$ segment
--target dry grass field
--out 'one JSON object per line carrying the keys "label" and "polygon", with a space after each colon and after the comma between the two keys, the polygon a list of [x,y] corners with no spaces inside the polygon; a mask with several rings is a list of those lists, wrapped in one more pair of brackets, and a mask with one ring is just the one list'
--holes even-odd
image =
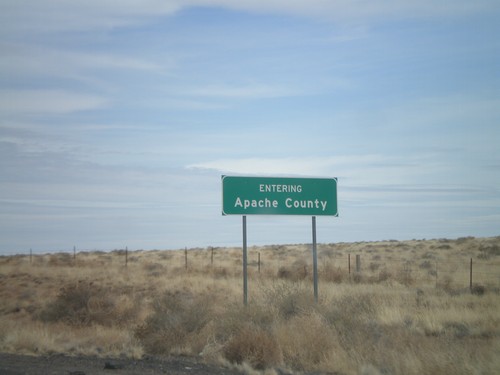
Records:
{"label": "dry grass field", "polygon": [[[325,244],[318,245],[319,301],[314,303],[312,279],[312,258],[310,245],[278,245],[249,248],[249,304],[243,307],[241,248],[212,248],[171,251],[129,251],[126,258],[125,251],[67,253],[0,257],[0,352],[40,355],[55,353],[139,358],[145,355],[184,355],[196,357],[203,361],[239,367],[249,373],[278,373],[280,369],[295,373],[314,372],[344,374],[499,374],[500,369],[500,238],[466,238],[454,239]],[[356,255],[361,261],[357,270]]]}

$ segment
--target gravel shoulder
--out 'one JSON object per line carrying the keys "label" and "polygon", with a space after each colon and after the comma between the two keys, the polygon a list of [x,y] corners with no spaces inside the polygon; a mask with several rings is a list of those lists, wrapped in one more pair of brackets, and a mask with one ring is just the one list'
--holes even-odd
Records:
{"label": "gravel shoulder", "polygon": [[41,356],[37,357],[13,354],[0,353],[0,375],[37,375],[41,374],[50,375],[144,375],[152,374],[191,375],[241,375],[242,373],[236,370],[202,363],[191,358],[183,357],[172,357],[164,358],[150,357],[139,360],[127,359],[110,359],[94,357],[74,357],[62,355]]}

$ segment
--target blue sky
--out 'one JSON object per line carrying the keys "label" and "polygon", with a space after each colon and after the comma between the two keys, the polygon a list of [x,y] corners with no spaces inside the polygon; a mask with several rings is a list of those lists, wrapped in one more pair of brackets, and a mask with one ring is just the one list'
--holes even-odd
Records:
{"label": "blue sky", "polygon": [[[31,3],[15,0],[0,2],[0,254],[80,249],[174,249],[187,247],[228,246],[241,245],[241,217],[221,215],[221,175],[338,177],[339,217],[318,217],[318,242],[331,242],[500,235],[500,7],[497,1],[381,1],[308,1],[150,0],[146,1],[42,0]],[[248,218],[248,245],[312,242],[310,217],[252,216]]]}

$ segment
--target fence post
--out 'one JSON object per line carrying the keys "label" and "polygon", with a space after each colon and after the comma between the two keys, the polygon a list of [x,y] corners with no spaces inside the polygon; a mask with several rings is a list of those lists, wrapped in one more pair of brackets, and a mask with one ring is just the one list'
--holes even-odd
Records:
{"label": "fence post", "polygon": [[75,261],[76,257],[76,246],[74,246],[73,249],[73,258]]}
{"label": "fence post", "polygon": [[438,263],[436,260],[435,271],[435,286],[437,289],[438,285]]}
{"label": "fence post", "polygon": [[187,271],[188,267],[188,258],[187,251],[187,247],[185,247],[185,268]]}
{"label": "fence post", "polygon": [[351,261],[350,257],[351,259],[350,255],[351,255],[349,252],[348,257],[348,273],[351,274]]}
{"label": "fence post", "polygon": [[359,273],[361,269],[361,259],[360,254],[357,254],[356,257],[356,272]]}
{"label": "fence post", "polygon": [[472,257],[470,260],[470,281],[469,285],[471,293],[472,293],[472,276],[473,272],[472,269],[473,265],[472,261],[473,263]]}
{"label": "fence post", "polygon": [[261,255],[259,251],[258,253],[258,272],[260,275],[261,267]]}

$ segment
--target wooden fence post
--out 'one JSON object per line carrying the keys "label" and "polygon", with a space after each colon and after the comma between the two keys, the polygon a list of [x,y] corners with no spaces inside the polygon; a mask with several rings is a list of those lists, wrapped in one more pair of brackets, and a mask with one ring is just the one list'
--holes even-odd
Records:
{"label": "wooden fence post", "polygon": [[360,254],[357,254],[356,257],[356,272],[359,273],[361,269],[361,259]]}
{"label": "wooden fence post", "polygon": [[471,257],[470,260],[470,281],[469,285],[471,293],[472,293],[473,288],[472,281],[472,277],[473,271],[472,269],[473,265],[473,261]]}
{"label": "wooden fence post", "polygon": [[185,268],[187,271],[188,267],[188,258],[187,251],[187,247],[185,247]]}
{"label": "wooden fence post", "polygon": [[438,264],[436,260],[435,271],[435,286],[437,289],[438,285]]}

